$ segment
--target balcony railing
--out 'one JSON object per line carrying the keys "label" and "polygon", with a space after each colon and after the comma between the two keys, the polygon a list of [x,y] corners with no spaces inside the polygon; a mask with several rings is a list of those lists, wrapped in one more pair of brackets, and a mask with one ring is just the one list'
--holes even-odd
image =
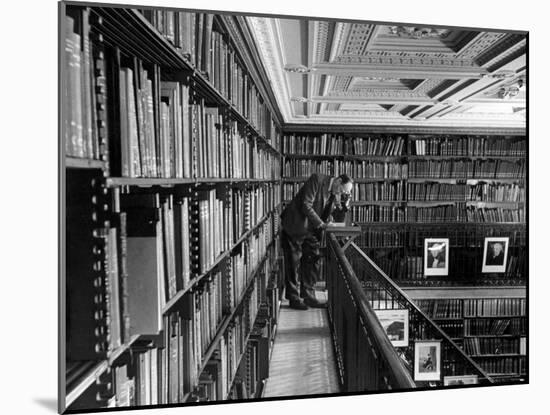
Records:
{"label": "balcony railing", "polygon": [[[442,329],[411,301],[407,295],[354,243],[347,243],[344,250],[334,234],[328,233],[327,241],[326,280],[329,298],[328,308],[342,387],[345,392],[393,389],[409,389],[419,387],[436,387],[464,383],[489,384],[494,382]],[[392,310],[396,322],[389,328],[388,321],[378,316],[384,313],[377,310]]]}
{"label": "balcony railing", "polygon": [[392,389],[409,389],[417,387],[410,373],[390,341],[369,303],[368,298],[343,250],[333,234],[328,234],[328,259],[326,265],[326,274],[329,297],[328,307],[341,384],[344,392],[365,391],[374,391]]}

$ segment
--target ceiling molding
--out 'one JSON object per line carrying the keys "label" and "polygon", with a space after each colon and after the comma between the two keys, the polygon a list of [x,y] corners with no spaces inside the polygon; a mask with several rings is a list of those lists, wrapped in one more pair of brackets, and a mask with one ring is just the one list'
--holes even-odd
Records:
{"label": "ceiling molding", "polygon": [[403,127],[471,128],[510,129],[525,131],[526,121],[524,92],[507,96],[499,92],[503,86],[507,88],[524,75],[526,66],[526,36],[499,32],[478,32],[461,29],[449,29],[443,32],[420,31],[438,35],[420,36],[400,36],[388,26],[358,23],[331,22],[319,20],[286,20],[247,17],[265,67],[285,125],[299,124],[344,125],[354,124]]}
{"label": "ceiling molding", "polygon": [[258,50],[267,70],[279,108],[285,123],[291,119],[290,106],[290,93],[285,79],[285,75],[282,69],[285,64],[282,54],[282,44],[281,39],[278,33],[278,23],[272,19],[256,17],[246,17],[253,31],[253,36],[258,46]]}

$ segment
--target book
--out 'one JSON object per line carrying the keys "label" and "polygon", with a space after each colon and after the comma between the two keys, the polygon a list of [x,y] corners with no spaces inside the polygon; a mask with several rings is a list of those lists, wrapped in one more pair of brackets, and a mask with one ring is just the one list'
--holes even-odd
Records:
{"label": "book", "polygon": [[162,329],[162,309],[166,303],[165,288],[162,229],[161,223],[158,219],[158,210],[154,209],[144,209],[127,212],[128,227],[127,232],[128,289],[129,301],[128,305],[130,317],[130,335],[146,334],[155,335]]}

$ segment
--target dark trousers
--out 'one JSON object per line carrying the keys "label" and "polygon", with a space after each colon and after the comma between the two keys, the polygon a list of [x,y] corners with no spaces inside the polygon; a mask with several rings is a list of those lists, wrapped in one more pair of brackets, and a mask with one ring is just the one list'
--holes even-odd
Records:
{"label": "dark trousers", "polygon": [[312,234],[299,238],[294,238],[289,235],[283,229],[282,234],[282,245],[285,263],[285,297],[290,300],[297,301],[300,297],[306,299],[315,299],[314,285],[319,275],[321,263],[320,244],[318,237]]}

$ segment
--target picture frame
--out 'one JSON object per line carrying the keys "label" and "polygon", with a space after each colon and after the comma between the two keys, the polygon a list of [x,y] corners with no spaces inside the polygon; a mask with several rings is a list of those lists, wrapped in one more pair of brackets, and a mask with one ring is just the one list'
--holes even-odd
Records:
{"label": "picture frame", "polygon": [[405,309],[381,309],[379,310],[374,310],[380,322],[392,344],[395,347],[407,347],[409,344],[409,310]]}
{"label": "picture frame", "polygon": [[441,340],[416,340],[414,346],[414,381],[437,381],[441,380]]}
{"label": "picture frame", "polygon": [[444,276],[448,275],[449,253],[449,238],[426,238],[424,241],[424,276]]}
{"label": "picture frame", "polygon": [[486,237],[484,243],[484,248],[482,266],[482,273],[502,273],[506,272],[509,242],[509,237]]}
{"label": "picture frame", "polygon": [[478,384],[478,376],[476,375],[463,375],[461,376],[444,376],[443,380],[444,386],[456,386],[469,385]]}

